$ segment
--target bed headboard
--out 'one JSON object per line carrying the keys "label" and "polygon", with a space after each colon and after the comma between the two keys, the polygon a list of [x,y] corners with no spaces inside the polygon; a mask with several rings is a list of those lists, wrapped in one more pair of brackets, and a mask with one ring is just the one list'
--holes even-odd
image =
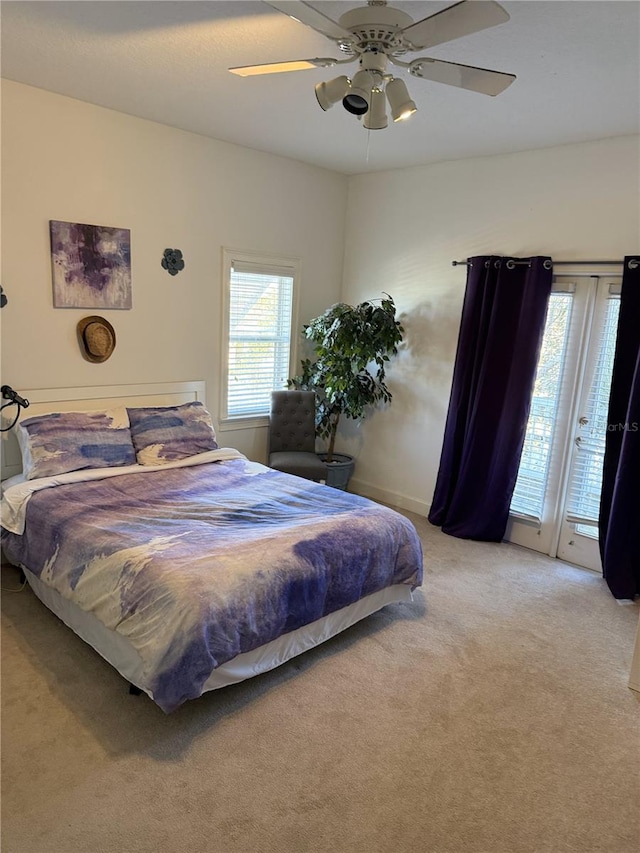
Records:
{"label": "bed headboard", "polygon": [[[150,406],[177,405],[196,400],[206,404],[204,381],[155,383],[67,388],[20,390],[20,394],[31,402],[28,409],[21,411],[21,419],[52,412],[101,409],[121,405],[132,407],[141,406]],[[21,456],[14,430],[1,434],[0,450],[1,454],[0,467],[2,480],[21,472]],[[8,425],[15,416],[16,409],[12,405],[3,412],[4,417],[3,426]]]}

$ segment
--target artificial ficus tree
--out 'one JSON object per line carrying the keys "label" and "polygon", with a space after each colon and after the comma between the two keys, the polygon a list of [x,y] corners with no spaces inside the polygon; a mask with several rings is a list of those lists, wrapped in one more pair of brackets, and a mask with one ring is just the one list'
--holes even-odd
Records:
{"label": "artificial ficus tree", "polygon": [[326,462],[332,462],[336,435],[341,416],[357,420],[364,417],[368,408],[381,402],[389,403],[393,397],[385,382],[387,361],[396,354],[403,337],[404,329],[396,318],[395,303],[390,295],[386,294],[378,303],[367,301],[354,306],[338,303],[303,327],[303,335],[313,346],[313,357],[302,360],[302,373],[288,381],[289,387],[315,391],[316,397],[316,434],[329,441]]}

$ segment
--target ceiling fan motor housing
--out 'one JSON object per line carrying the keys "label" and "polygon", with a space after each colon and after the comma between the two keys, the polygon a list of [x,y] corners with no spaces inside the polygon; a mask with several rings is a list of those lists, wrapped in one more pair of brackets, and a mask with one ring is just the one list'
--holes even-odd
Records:
{"label": "ceiling fan motor housing", "polygon": [[[383,4],[352,9],[341,16],[339,20],[340,26],[352,33],[360,51],[375,43],[383,51],[405,52],[405,41],[401,33],[402,29],[412,24],[413,20],[408,14]],[[347,43],[339,45],[341,50],[348,53],[354,51]]]}

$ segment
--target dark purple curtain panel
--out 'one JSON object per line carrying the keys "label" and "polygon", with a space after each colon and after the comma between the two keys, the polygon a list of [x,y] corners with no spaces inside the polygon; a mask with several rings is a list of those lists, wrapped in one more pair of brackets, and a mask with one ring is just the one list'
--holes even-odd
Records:
{"label": "dark purple curtain panel", "polygon": [[523,445],[552,281],[551,258],[532,257],[529,264],[513,264],[512,259],[482,256],[471,258],[463,307],[451,394],[439,470],[429,520],[447,533],[456,537],[488,541],[501,541],[504,535]]}
{"label": "dark purple curtain panel", "polygon": [[618,599],[630,599],[640,593],[640,256],[625,257],[619,320],[610,394],[599,522],[599,541],[604,576],[613,595]]}

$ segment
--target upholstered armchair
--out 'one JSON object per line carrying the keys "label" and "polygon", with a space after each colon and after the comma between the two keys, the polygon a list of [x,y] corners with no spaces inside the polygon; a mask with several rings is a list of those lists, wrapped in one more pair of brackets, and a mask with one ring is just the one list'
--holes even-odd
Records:
{"label": "upholstered armchair", "polygon": [[326,480],[326,466],[315,453],[315,394],[310,391],[272,391],[269,431],[269,466],[274,469],[299,476],[306,479],[318,481]]}

